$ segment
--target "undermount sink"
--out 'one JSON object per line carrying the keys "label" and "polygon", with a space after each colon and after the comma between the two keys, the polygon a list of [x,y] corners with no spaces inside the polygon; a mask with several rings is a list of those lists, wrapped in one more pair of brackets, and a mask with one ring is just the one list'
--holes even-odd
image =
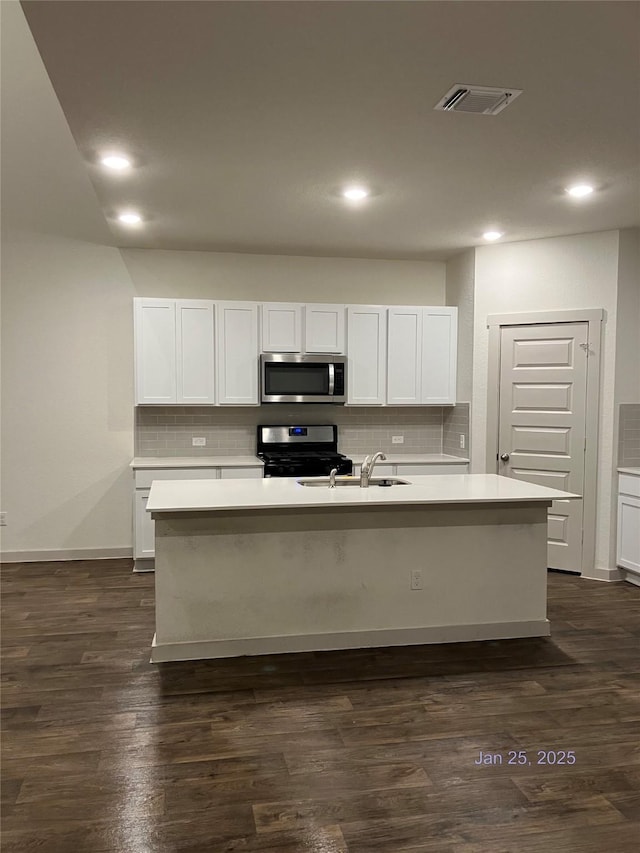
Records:
{"label": "undermount sink", "polygon": [[[389,487],[395,485],[403,485],[410,484],[409,481],[392,477],[384,477],[380,478],[372,478],[369,482],[369,487]],[[331,482],[327,476],[323,478],[301,479],[297,481],[301,486],[320,487],[328,488]],[[344,478],[336,477],[335,486],[340,487],[348,486],[355,487],[360,487],[360,479],[357,477],[346,477]]]}

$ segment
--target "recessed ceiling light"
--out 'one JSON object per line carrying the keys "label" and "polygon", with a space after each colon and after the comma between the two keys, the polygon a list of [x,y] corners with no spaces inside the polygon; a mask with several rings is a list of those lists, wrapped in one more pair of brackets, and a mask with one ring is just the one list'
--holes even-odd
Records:
{"label": "recessed ceiling light", "polygon": [[122,212],[118,217],[118,220],[123,223],[129,225],[136,225],[142,223],[142,217],[137,213],[133,211]]}
{"label": "recessed ceiling light", "polygon": [[496,230],[491,230],[483,233],[483,238],[487,241],[491,242],[499,239],[503,236],[503,232],[495,231]]}
{"label": "recessed ceiling light", "polygon": [[356,201],[362,200],[369,196],[369,190],[363,187],[359,186],[351,186],[343,189],[343,197],[349,200]]}
{"label": "recessed ceiling light", "polygon": [[574,197],[579,198],[585,197],[591,194],[594,190],[593,186],[585,184],[578,184],[580,185],[575,185],[566,189],[566,192],[570,195]]}
{"label": "recessed ceiling light", "polygon": [[132,164],[130,160],[122,155],[110,154],[102,157],[100,163],[111,170],[120,171],[130,168]]}

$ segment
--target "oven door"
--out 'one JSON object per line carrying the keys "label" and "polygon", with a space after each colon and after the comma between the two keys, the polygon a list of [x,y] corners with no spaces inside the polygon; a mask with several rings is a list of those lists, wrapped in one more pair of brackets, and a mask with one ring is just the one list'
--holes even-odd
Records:
{"label": "oven door", "polygon": [[262,354],[261,359],[261,402],[266,403],[332,403],[343,404],[345,400],[345,359],[328,356],[315,356],[280,354]]}

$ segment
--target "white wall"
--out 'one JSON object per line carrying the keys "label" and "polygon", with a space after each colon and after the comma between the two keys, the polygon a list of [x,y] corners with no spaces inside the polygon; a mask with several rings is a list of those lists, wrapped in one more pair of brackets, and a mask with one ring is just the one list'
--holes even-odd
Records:
{"label": "white wall", "polygon": [[135,294],[234,299],[256,298],[331,301],[365,301],[367,293],[383,303],[385,293],[402,302],[441,304],[444,300],[444,265],[401,262],[143,251],[130,252],[31,231],[6,232],[3,244],[3,484],[2,507],[10,519],[2,540],[2,552],[79,549],[89,556],[91,549],[125,549],[131,546],[131,477],[128,465],[133,454],[133,398],[132,299]]}
{"label": "white wall", "polygon": [[67,552],[90,556],[95,552],[127,553],[131,546],[131,473],[128,466],[133,454],[133,393],[132,298],[137,295],[316,301],[369,301],[444,304],[444,264],[438,263],[150,251],[120,251],[107,245],[114,242],[88,178],[87,168],[76,148],[18,3],[0,3],[2,15],[3,250],[2,255],[2,510],[7,513],[8,526],[2,529],[2,553],[53,551],[62,559]]}
{"label": "white wall", "polygon": [[133,415],[130,403],[132,394],[130,321],[131,282],[117,250],[106,246],[111,237],[92,188],[18,3],[2,3],[2,247],[2,510],[7,513],[8,526],[2,529],[2,551],[127,546],[130,542],[130,477],[126,467],[130,457]]}
{"label": "white wall", "polygon": [[619,231],[597,233],[482,247],[476,249],[474,344],[472,420],[472,472],[485,472],[487,397],[488,342],[487,316],[491,314],[566,309],[603,308],[606,312],[603,333],[603,354],[601,368],[597,502],[596,568],[612,568],[614,533],[611,528],[612,472],[614,453],[614,392],[616,368],[616,331]]}
{"label": "white wall", "polygon": [[615,395],[616,403],[640,403],[640,229],[625,229],[620,232],[618,263],[616,358],[616,382]]}
{"label": "white wall", "polygon": [[475,260],[475,250],[471,249],[449,260],[446,265],[446,305],[458,307],[457,402],[470,402],[472,397],[473,371],[473,343]]}
{"label": "white wall", "polygon": [[299,257],[294,256],[139,250],[123,250],[122,255],[134,285],[136,295],[143,296],[283,301],[347,302],[393,304],[444,304],[445,288],[445,264],[438,262]]}

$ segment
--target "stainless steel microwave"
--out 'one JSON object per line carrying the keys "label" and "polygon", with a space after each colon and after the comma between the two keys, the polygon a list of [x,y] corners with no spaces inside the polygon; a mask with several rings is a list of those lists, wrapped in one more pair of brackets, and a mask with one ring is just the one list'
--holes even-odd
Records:
{"label": "stainless steel microwave", "polygon": [[321,403],[344,404],[346,397],[346,356],[279,354],[262,354],[260,358],[261,388],[261,403]]}

